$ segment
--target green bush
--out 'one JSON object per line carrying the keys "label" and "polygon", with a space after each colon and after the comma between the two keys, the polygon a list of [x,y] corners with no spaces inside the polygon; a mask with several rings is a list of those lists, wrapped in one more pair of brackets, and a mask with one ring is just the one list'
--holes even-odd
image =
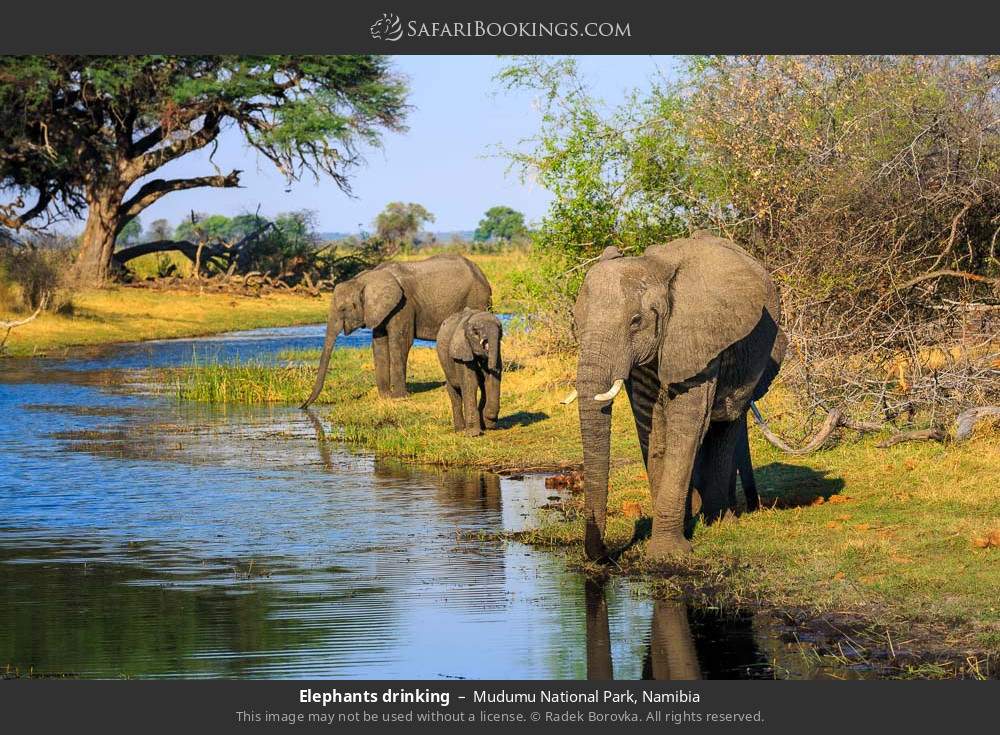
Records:
{"label": "green bush", "polygon": [[[629,254],[705,226],[737,241],[761,259],[779,282],[792,345],[783,378],[794,383],[805,407],[864,406],[884,419],[923,408],[957,408],[970,402],[1000,400],[1000,352],[996,340],[1000,282],[1000,66],[998,57],[840,56],[706,56],[689,59],[674,81],[654,81],[648,92],[634,93],[620,108],[610,109],[591,96],[572,59],[517,58],[497,77],[504,86],[535,90],[543,101],[540,131],[525,147],[507,152],[515,168],[553,193],[552,203],[533,239],[537,272],[522,275],[522,284],[556,325],[565,321],[585,270],[606,245],[615,245]],[[947,364],[927,360],[928,346],[945,346]]]}

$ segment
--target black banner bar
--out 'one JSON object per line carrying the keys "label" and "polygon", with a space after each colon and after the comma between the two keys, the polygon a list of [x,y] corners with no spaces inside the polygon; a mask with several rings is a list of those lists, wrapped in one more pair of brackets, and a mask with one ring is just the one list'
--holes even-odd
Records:
{"label": "black banner bar", "polygon": [[530,731],[540,726],[561,730],[613,732],[622,727],[638,731],[680,729],[686,732],[750,730],[784,733],[829,733],[890,731],[943,732],[993,721],[995,685],[970,682],[686,682],[552,682],[304,681],[300,682],[230,681],[34,681],[0,682],[0,705],[8,732],[53,732],[82,726],[101,732],[256,732],[287,728],[347,731],[414,729],[482,731]]}
{"label": "black banner bar", "polygon": [[0,45],[1,53],[245,53],[293,51],[299,53],[380,52],[402,54],[576,53],[580,54],[799,53],[991,53],[1000,49],[998,6],[959,0],[935,7],[913,3],[862,2],[816,3],[788,2],[722,3],[622,2],[554,4],[513,0],[497,5],[441,0],[414,2],[347,3],[288,0],[278,3],[176,1],[164,6],[120,2],[49,4],[13,3],[5,7]]}

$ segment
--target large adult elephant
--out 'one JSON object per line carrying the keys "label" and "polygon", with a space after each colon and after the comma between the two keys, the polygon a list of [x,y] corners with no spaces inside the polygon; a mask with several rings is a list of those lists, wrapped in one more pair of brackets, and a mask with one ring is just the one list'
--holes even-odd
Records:
{"label": "large adult elephant", "polygon": [[781,307],[776,287],[763,266],[735,243],[703,231],[686,238],[648,248],[641,257],[625,257],[610,247],[586,275],[574,308],[574,326],[580,349],[576,384],[583,449],[586,529],[585,548],[589,559],[601,559],[607,555],[604,539],[608,485],[612,400],[624,386],[629,397],[653,499],[653,530],[646,553],[654,559],[691,550],[684,534],[690,488],[695,470],[704,516],[711,522],[731,507],[737,464],[742,471],[750,464],[746,438],[746,414],[750,401],[761,397],[780,367],[786,341],[778,326]]}
{"label": "large adult elephant", "polygon": [[415,338],[434,340],[443,321],[450,315],[467,307],[478,310],[490,309],[492,288],[483,273],[474,263],[459,255],[438,255],[421,261],[385,263],[337,285],[334,289],[316,383],[303,408],[309,406],[322,392],[332,350],[339,333],[349,334],[362,327],[371,327],[376,381],[380,396],[398,398],[407,396],[405,380],[408,355]]}

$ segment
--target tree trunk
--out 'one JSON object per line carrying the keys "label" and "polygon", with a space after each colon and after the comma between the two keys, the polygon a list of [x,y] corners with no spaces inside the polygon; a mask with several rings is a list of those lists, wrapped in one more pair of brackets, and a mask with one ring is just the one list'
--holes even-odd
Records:
{"label": "tree trunk", "polygon": [[125,222],[120,212],[122,193],[116,190],[104,190],[88,194],[88,216],[80,242],[80,248],[73,270],[74,279],[79,285],[98,287],[105,285],[111,277],[111,266],[116,238]]}

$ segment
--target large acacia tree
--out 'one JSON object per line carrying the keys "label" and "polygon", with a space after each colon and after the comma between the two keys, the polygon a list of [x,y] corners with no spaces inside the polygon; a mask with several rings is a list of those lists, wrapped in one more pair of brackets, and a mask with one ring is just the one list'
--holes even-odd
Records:
{"label": "large acacia tree", "polygon": [[240,170],[182,178],[156,178],[154,173],[169,162],[216,143],[225,127],[236,126],[246,142],[291,181],[305,174],[328,175],[345,191],[349,191],[348,169],[359,160],[359,147],[378,143],[383,130],[400,130],[405,112],[405,83],[391,72],[385,57],[373,55],[310,56],[272,55],[268,56],[78,56],[0,57],[0,186],[14,197],[0,208],[0,225],[17,228],[38,217],[55,214],[87,215],[75,269],[82,283],[100,284],[108,280],[116,238],[126,224],[147,207],[171,192],[201,187],[238,187]]}

